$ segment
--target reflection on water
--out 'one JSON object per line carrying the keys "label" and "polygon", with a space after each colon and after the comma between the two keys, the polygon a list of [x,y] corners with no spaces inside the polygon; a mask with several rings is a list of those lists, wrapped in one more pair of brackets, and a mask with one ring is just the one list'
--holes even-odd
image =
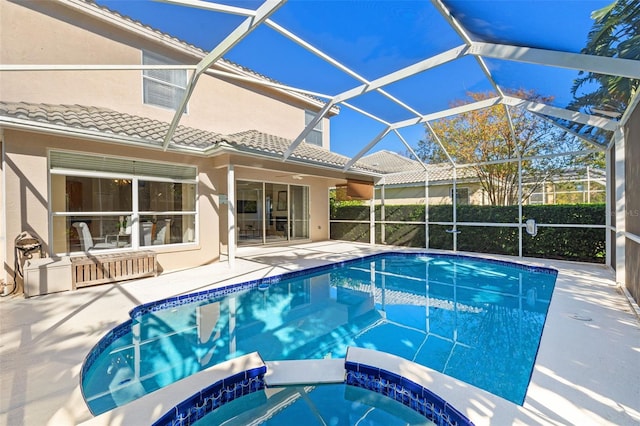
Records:
{"label": "reflection on water", "polygon": [[132,322],[130,333],[113,342],[84,374],[83,391],[93,412],[100,413],[228,359],[257,350],[265,360],[335,358],[345,356],[348,345],[385,351],[414,361],[470,383],[517,403],[522,403],[531,372],[556,275],[529,272],[505,265],[455,257],[390,257],[349,263],[343,268],[280,282],[269,287],[236,293],[197,304],[186,305],[141,316]]}
{"label": "reflection on water", "polygon": [[329,385],[276,387],[267,389],[233,401],[223,406],[196,422],[197,426],[211,425],[224,426],[245,426],[252,425],[275,426],[294,425],[314,419],[318,421],[311,424],[338,426],[342,425],[377,426],[431,426],[435,424],[410,408],[395,400],[371,391],[342,384]]}

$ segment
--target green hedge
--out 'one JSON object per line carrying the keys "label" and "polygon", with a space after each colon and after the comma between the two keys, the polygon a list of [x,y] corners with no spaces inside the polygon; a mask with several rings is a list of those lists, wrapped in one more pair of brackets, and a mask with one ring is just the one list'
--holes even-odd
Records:
{"label": "green hedge", "polygon": [[[537,235],[533,237],[523,232],[523,256],[601,263],[605,262],[605,229],[587,228],[539,227]],[[518,241],[519,233],[517,227],[479,227],[458,225],[457,249],[463,251],[512,255],[518,255]],[[605,204],[578,204],[576,205],[537,205],[523,206],[523,221],[533,217],[537,223],[605,225]],[[369,242],[369,206],[350,206],[332,208],[332,219],[358,221],[358,224],[348,223],[331,223],[331,239],[365,242]],[[485,206],[461,205],[456,208],[458,222],[517,223],[518,213],[518,206]],[[385,224],[385,244],[414,247],[425,247],[424,224]],[[423,205],[385,206],[385,220],[390,221],[417,222],[424,221],[424,213],[425,209]],[[429,247],[437,249],[453,249],[453,235],[447,231],[452,227],[443,225],[429,225]],[[451,222],[453,218],[452,205],[437,205],[429,207],[429,222]],[[376,242],[381,243],[381,224],[376,223]],[[376,220],[380,220],[381,214],[380,207],[376,206]]]}

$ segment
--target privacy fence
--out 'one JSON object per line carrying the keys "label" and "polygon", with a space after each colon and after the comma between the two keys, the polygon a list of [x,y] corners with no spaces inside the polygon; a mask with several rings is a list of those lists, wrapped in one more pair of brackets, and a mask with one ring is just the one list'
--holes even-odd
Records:
{"label": "privacy fence", "polygon": [[[352,205],[334,202],[331,207],[331,239],[403,246],[498,254],[600,263],[605,263],[606,234],[605,219],[605,204],[545,205],[522,205],[522,218],[520,222],[518,206],[492,206],[458,205],[455,213],[452,205],[430,205],[426,217],[424,205],[388,205],[384,206]],[[537,225],[537,235],[531,235],[525,231],[526,219],[534,219]]]}

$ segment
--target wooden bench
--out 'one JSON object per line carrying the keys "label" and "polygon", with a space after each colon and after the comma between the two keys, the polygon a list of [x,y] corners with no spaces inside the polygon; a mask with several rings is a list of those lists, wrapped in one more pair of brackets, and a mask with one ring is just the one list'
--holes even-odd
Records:
{"label": "wooden bench", "polygon": [[82,287],[128,280],[157,275],[156,258],[156,253],[152,251],[135,251],[131,252],[108,254],[90,254],[71,257],[72,286],[73,290]]}

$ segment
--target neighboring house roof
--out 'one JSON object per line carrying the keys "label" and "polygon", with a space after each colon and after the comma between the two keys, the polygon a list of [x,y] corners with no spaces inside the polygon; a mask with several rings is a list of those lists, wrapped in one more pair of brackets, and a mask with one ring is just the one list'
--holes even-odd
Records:
{"label": "neighboring house roof", "polygon": [[[429,182],[448,182],[453,180],[453,168],[448,163],[426,164],[426,170],[418,161],[387,150],[382,150],[361,158],[358,163],[363,163],[384,173],[384,184],[387,186],[407,186],[424,185],[425,179],[428,178]],[[456,174],[457,180],[477,178],[475,172],[469,167],[457,168]]]}
{"label": "neighboring house roof", "polygon": [[[427,164],[427,172],[423,169],[405,172],[386,174],[384,177],[384,184],[387,186],[409,186],[424,185],[426,178],[432,185],[435,181],[444,183],[453,181],[453,168],[445,164]],[[466,167],[457,169],[456,176],[458,182],[462,181],[477,180],[477,174],[470,168]]]}
{"label": "neighboring house roof", "polygon": [[[153,148],[161,148],[170,123],[119,112],[105,108],[76,105],[58,105],[0,101],[0,124],[11,127],[53,132],[69,132],[81,136]],[[251,130],[231,135],[222,134],[180,125],[174,133],[170,146],[174,149],[204,154],[212,154],[218,147],[230,147],[240,152],[252,152],[281,159],[284,153],[293,141],[288,139]],[[349,158],[303,141],[293,152],[290,158],[302,162],[342,169],[348,162]],[[355,163],[352,171],[361,171],[377,175],[379,171],[365,164]]]}
{"label": "neighboring house roof", "polygon": [[[393,152],[381,150],[360,159],[359,163],[365,164],[373,168],[377,168],[383,175],[385,179],[378,183],[390,187],[423,186],[427,177],[424,167],[417,161]],[[565,182],[573,180],[586,180],[587,174],[592,181],[604,181],[606,176],[605,171],[595,168],[589,168],[588,172],[584,167],[577,169],[567,169],[546,178],[547,182]],[[453,168],[447,163],[439,163],[437,164],[425,164],[429,182],[448,183],[453,182]],[[459,167],[456,171],[457,182],[470,183],[478,180],[477,174],[472,167]],[[523,173],[523,183],[531,182],[540,183],[540,176],[530,177]]]}
{"label": "neighboring house roof", "polygon": [[410,171],[418,169],[424,170],[418,161],[409,158],[387,150],[381,150],[369,155],[362,157],[359,161],[377,169],[385,173],[392,173],[404,171]]}

